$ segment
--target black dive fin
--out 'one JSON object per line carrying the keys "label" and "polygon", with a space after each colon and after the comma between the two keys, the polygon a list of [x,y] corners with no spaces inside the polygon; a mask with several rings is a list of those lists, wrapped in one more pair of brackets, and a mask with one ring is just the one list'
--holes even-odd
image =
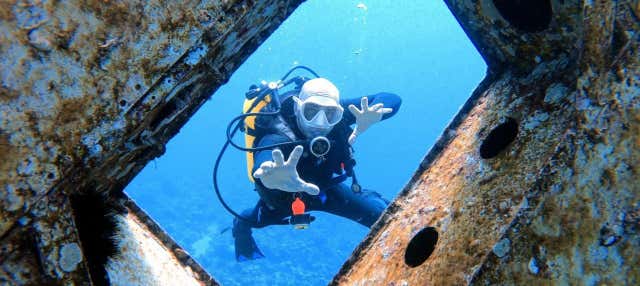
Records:
{"label": "black dive fin", "polygon": [[250,260],[253,260],[265,257],[258,247],[255,241],[251,235],[244,235],[235,237],[235,250],[236,260],[239,262]]}

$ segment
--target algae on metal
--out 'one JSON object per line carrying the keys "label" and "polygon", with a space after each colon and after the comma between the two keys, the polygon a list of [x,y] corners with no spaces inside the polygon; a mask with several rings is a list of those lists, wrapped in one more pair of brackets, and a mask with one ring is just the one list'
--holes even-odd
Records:
{"label": "algae on metal", "polygon": [[[107,200],[119,201],[117,195],[148,161],[162,154],[166,143],[206,100],[296,7],[301,1],[92,1],[0,1],[0,107],[0,197],[0,241],[7,246],[0,261],[0,283],[21,284],[74,283],[78,284],[95,283],[99,277],[90,277],[84,252],[79,256],[77,250],[84,247],[77,234],[73,213],[67,202],[71,196],[86,192],[107,194]],[[204,284],[216,284],[195,262],[189,264],[160,228],[152,227],[152,234],[165,245],[170,257],[176,257],[186,272],[198,272],[199,281]]]}
{"label": "algae on metal", "polygon": [[[361,285],[488,284],[637,284],[640,217],[638,170],[640,138],[640,66],[638,52],[640,1],[607,1],[547,0],[550,14],[529,23],[512,23],[513,13],[522,13],[503,0],[445,0],[490,67],[487,76],[424,159],[411,180],[334,279],[333,284]],[[81,192],[104,192],[111,201],[121,199],[116,195],[149,160],[163,153],[165,144],[218,86],[222,85],[245,58],[290,14],[300,1],[142,2],[111,1],[29,2],[2,1],[0,39],[0,183],[5,191],[0,194],[0,281],[13,284],[90,283],[98,279],[88,275],[87,257],[77,255],[82,246],[67,198]],[[158,257],[203,284],[216,283],[154,223],[129,202],[129,214],[121,214],[121,227],[128,225],[137,231],[123,232],[121,243],[142,232],[153,235],[143,258]],[[412,268],[402,261],[408,241],[425,226],[434,226],[440,235],[434,251],[422,265]],[[482,158],[478,151],[489,134],[499,125],[511,120],[518,122],[516,138],[494,158]],[[134,268],[136,256],[122,256],[113,263]],[[125,281],[145,281],[142,276]]]}
{"label": "algae on metal", "polygon": [[[640,278],[638,269],[640,244],[640,183],[638,179],[640,135],[640,67],[637,1],[550,1],[552,13],[548,28],[531,32],[514,27],[503,13],[520,13],[524,11],[498,11],[496,4],[502,0],[460,1],[445,1],[489,65],[488,75],[426,157],[414,176],[332,281],[336,285],[518,285],[540,284],[549,285],[636,285]],[[413,268],[405,264],[404,257],[408,243],[417,232],[428,226],[434,226],[439,234],[435,250],[422,265]],[[482,158],[479,148],[493,129],[511,119],[518,123],[517,136],[495,158]]]}

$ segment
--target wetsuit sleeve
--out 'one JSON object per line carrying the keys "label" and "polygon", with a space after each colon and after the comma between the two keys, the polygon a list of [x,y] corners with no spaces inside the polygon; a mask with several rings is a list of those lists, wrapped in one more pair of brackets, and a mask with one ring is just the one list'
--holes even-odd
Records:
{"label": "wetsuit sleeve", "polygon": [[[384,92],[366,96],[369,102],[369,106],[376,105],[374,104],[382,103],[385,108],[392,108],[393,112],[383,115],[382,120],[388,119],[397,113],[401,105],[401,99],[398,95],[390,93]],[[349,125],[355,124],[355,117],[351,113],[348,108],[349,105],[354,104],[359,110],[361,105],[361,96],[356,98],[352,98],[344,99],[340,100],[340,105],[344,108],[343,119],[344,122]]]}
{"label": "wetsuit sleeve", "polygon": [[[256,147],[262,147],[279,143],[290,142],[290,140],[285,136],[280,135],[276,134],[268,134],[261,139]],[[267,161],[272,161],[272,149],[260,151],[254,155],[254,163],[253,167],[252,174],[259,168],[261,164]],[[286,160],[288,156],[287,150],[282,150]]]}

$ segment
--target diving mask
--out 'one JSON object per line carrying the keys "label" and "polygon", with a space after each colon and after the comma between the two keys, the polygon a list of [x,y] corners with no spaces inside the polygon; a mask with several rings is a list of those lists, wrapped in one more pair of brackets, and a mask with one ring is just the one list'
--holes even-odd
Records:
{"label": "diving mask", "polygon": [[311,97],[300,105],[300,113],[304,120],[315,125],[327,125],[332,126],[338,123],[342,119],[343,109],[340,105],[324,105],[324,103],[318,102],[313,98],[325,99],[321,97]]}
{"label": "diving mask", "polygon": [[343,110],[339,103],[339,91],[331,82],[323,78],[317,78],[309,80],[303,84],[299,93],[298,97],[294,97],[296,105],[296,115],[300,129],[305,135],[308,138],[327,135],[331,130],[333,126],[342,120]]}
{"label": "diving mask", "polygon": [[330,98],[319,96],[312,96],[303,101],[295,97],[294,98],[296,105],[296,114],[299,126],[302,132],[309,138],[326,135],[331,131],[332,127],[342,120],[343,109],[337,102]]}

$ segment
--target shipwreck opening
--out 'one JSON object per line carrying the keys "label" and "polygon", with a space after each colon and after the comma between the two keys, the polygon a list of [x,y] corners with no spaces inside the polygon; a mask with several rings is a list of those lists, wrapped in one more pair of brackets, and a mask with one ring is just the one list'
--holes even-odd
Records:
{"label": "shipwreck opening", "polygon": [[438,233],[435,228],[431,227],[426,227],[421,230],[410,240],[405,252],[404,260],[406,265],[412,268],[422,265],[431,255],[435,249],[438,239]]}
{"label": "shipwreck opening", "polygon": [[[212,172],[215,160],[224,143],[227,123],[241,113],[245,94],[251,85],[277,80],[293,66],[304,65],[333,82],[340,90],[341,98],[352,98],[384,92],[394,93],[401,97],[402,105],[397,114],[367,130],[355,143],[358,181],[364,189],[379,192],[385,199],[392,200],[415,171],[425,153],[433,144],[485,74],[486,65],[443,2],[415,1],[400,4],[388,2],[355,3],[347,1],[306,1],[245,61],[169,142],[164,155],[145,167],[127,187],[127,193],[206,269],[223,284],[257,284],[288,285],[292,281],[304,280],[314,285],[323,285],[332,278],[369,230],[355,221],[322,212],[310,212],[316,218],[306,230],[294,230],[291,225],[253,229],[253,237],[266,258],[239,263],[235,261],[234,240],[232,233],[233,218],[218,201],[212,186]],[[247,176],[245,153],[229,148],[221,160],[218,178],[221,192],[227,204],[238,214],[255,206],[259,198]],[[159,130],[184,110],[182,102],[190,102],[188,96],[177,94],[153,118],[150,128]],[[430,256],[429,241],[435,244],[434,234],[426,230],[412,244],[406,255],[408,264],[420,264]],[[237,133],[234,142],[243,146],[243,134]],[[430,53],[424,53],[424,46],[439,47],[448,42],[447,47],[430,49]],[[399,31],[407,37],[398,39]],[[332,17],[316,17],[327,13]],[[398,257],[405,255],[399,248]]]}
{"label": "shipwreck opening", "polygon": [[539,32],[548,28],[552,17],[552,7],[551,0],[493,0],[494,4],[501,16],[517,29],[527,32]]}
{"label": "shipwreck opening", "polygon": [[512,118],[506,118],[504,122],[495,127],[483,141],[481,145],[479,150],[481,158],[485,159],[489,159],[497,156],[505,149],[516,139],[518,132],[518,124],[516,120]]}

